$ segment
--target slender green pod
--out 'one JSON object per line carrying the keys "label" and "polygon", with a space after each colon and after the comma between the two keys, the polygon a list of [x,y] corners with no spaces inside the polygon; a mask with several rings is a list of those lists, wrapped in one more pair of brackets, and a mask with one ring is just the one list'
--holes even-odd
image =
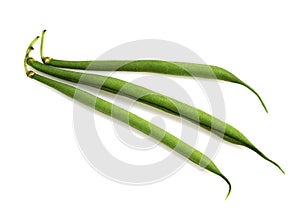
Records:
{"label": "slender green pod", "polygon": [[[130,126],[159,141],[188,159],[192,162],[198,165],[219,176],[227,182],[229,189],[226,198],[227,198],[231,191],[231,185],[229,181],[220,171],[210,158],[205,155],[192,147],[178,138],[157,126],[134,114],[129,112],[122,108],[82,90],[76,88],[72,86],[47,78],[43,76],[39,75],[32,71],[28,71],[27,67],[25,65],[25,69],[27,76],[50,87],[55,89],[65,95],[73,99],[102,113],[112,117],[126,124],[129,124]],[[28,51],[25,56],[28,57]],[[30,46],[31,47],[34,42],[32,42]],[[28,59],[26,57],[25,61]]]}
{"label": "slender green pod", "polygon": [[277,166],[282,172],[284,172],[277,163],[270,159],[254,146],[242,133],[232,126],[208,114],[203,111],[179,101],[140,86],[121,80],[116,78],[92,74],[81,73],[57,68],[39,62],[30,57],[27,60],[27,64],[39,71],[58,78],[77,83],[88,85],[95,88],[104,90],[113,93],[128,97],[168,112],[186,119],[202,127],[229,142],[247,147],[261,156],[261,157]]}
{"label": "slender green pod", "polygon": [[41,58],[45,64],[58,67],[65,68],[86,70],[103,71],[117,71],[140,72],[146,72],[162,74],[166,74],[180,76],[190,76],[211,79],[216,79],[239,84],[244,86],[253,92],[257,96],[260,101],[266,112],[268,111],[262,99],[258,93],[254,89],[230,72],[220,67],[211,65],[190,63],[182,62],[173,62],[158,60],[107,60],[85,61],[72,61],[60,60],[44,56],[43,52],[45,29],[42,34],[42,42],[40,50],[41,54]]}

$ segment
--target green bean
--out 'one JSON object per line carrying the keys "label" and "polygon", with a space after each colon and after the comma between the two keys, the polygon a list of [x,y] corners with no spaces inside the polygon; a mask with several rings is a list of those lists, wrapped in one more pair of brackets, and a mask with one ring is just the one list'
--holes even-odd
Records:
{"label": "green bean", "polygon": [[84,70],[105,71],[118,71],[141,72],[146,72],[162,74],[166,74],[180,76],[189,76],[212,79],[216,79],[230,82],[239,84],[244,86],[254,93],[260,101],[266,112],[268,111],[262,99],[258,93],[254,89],[230,72],[220,67],[211,65],[190,63],[182,62],[173,62],[158,60],[110,60],[84,61],[72,61],[60,60],[48,57],[45,57],[43,53],[44,37],[46,30],[44,30],[42,34],[41,57],[44,63],[49,65],[63,68],[80,69]]}
{"label": "green bean", "polygon": [[276,166],[284,173],[281,167],[277,163],[270,159],[259,150],[239,131],[232,126],[198,109],[174,99],[137,85],[115,78],[92,74],[81,73],[68,70],[64,70],[40,63],[32,58],[27,58],[27,64],[39,71],[55,77],[76,83],[79,83],[87,85],[113,93],[128,97],[168,112],[186,119],[193,123],[197,124],[207,130],[210,130],[211,132],[229,142],[247,147],[255,152],[263,158]]}
{"label": "green bean", "polygon": [[[39,75],[32,71],[28,71],[25,63],[25,69],[27,76],[50,87],[55,89],[65,95],[76,100],[81,103],[98,111],[102,113],[112,117],[126,124],[128,124],[132,127],[156,139],[170,148],[174,150],[194,163],[221,177],[221,178],[225,180],[229,187],[229,189],[226,198],[228,197],[231,191],[231,185],[229,181],[220,171],[210,158],[173,135],[155,125],[136,115],[124,109],[84,91],[69,85],[47,78],[43,76]],[[30,45],[27,51],[25,59],[26,60],[32,45],[36,40],[34,40]]]}

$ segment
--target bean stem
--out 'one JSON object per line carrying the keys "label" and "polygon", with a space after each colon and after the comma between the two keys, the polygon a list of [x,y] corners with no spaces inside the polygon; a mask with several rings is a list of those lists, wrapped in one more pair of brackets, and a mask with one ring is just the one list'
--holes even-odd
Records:
{"label": "bean stem", "polygon": [[[65,95],[98,111],[114,118],[146,134],[159,141],[191,161],[192,162],[198,165],[219,176],[226,181],[229,187],[228,194],[227,192],[226,198],[228,197],[231,191],[231,185],[229,181],[220,171],[210,158],[196,149],[192,147],[178,138],[157,126],[134,114],[129,112],[122,108],[102,99],[95,96],[89,93],[69,85],[47,78],[43,76],[39,75],[32,71],[28,71],[25,63],[25,69],[27,76],[50,87],[55,89]],[[31,60],[27,57],[29,53],[26,53],[25,61]],[[31,51],[32,43],[27,50]]]}
{"label": "bean stem", "polygon": [[128,60],[107,60],[85,61],[72,61],[60,60],[49,57],[45,57],[43,48],[44,46],[44,38],[46,30],[42,31],[41,54],[41,58],[43,62],[49,65],[58,67],[62,68],[66,68],[86,70],[103,71],[118,71],[141,72],[147,72],[161,74],[165,74],[181,76],[189,76],[212,79],[216,79],[230,82],[235,83],[242,85],[247,88],[255,94],[260,101],[266,112],[268,112],[267,108],[265,104],[260,96],[254,89],[230,72],[220,67],[211,65],[190,63],[182,62],[173,62],[158,60],[134,60],[136,61]]}
{"label": "bean stem", "polygon": [[39,36],[38,36],[33,40],[32,41],[26,51],[25,57],[24,60],[24,64],[25,72],[28,73],[29,71],[27,65],[27,58],[28,58],[31,51],[34,50],[33,46],[39,38]]}

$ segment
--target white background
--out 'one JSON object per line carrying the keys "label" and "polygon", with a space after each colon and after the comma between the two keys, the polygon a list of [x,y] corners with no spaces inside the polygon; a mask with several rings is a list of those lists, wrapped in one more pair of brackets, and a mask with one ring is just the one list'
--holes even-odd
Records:
{"label": "white background", "polygon": [[[221,220],[242,221],[265,220],[270,221],[299,220],[299,150],[299,81],[299,9],[297,1],[150,1],[49,1],[45,2],[26,0],[1,3],[1,68],[0,163],[0,221],[162,221]],[[214,161],[234,185],[230,196],[225,202],[226,184],[216,176],[200,171],[188,164],[174,175],[158,183],[144,186],[131,186],[117,183],[107,179],[93,170],[83,157],[77,145],[73,129],[73,102],[25,76],[23,68],[23,56],[29,42],[45,28],[48,32],[45,49],[48,55],[59,58],[84,60],[94,58],[113,47],[129,41],[152,38],[172,41],[190,48],[208,63],[226,68],[251,85],[261,94],[269,110],[269,114],[265,113],[254,95],[244,87],[220,82],[226,105],[226,121],[237,127],[265,153],[280,164],[286,172],[283,176],[276,168],[248,149],[224,143]],[[191,95],[204,94],[191,81],[183,81],[182,85]],[[197,106],[209,111],[201,99],[194,98]],[[98,115],[97,124],[110,122],[105,116]],[[117,141],[115,134],[110,134],[110,141]]]}

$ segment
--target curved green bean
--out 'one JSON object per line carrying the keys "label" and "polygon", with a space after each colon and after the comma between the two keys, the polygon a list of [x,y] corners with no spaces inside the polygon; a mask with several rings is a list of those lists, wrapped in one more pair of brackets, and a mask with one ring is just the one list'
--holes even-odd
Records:
{"label": "curved green bean", "polygon": [[145,88],[116,78],[92,74],[81,73],[68,70],[65,70],[46,65],[37,61],[32,58],[27,58],[27,64],[39,71],[40,71],[58,78],[77,83],[83,84],[127,97],[136,99],[138,101],[145,103],[154,107],[184,118],[202,127],[229,142],[245,146],[257,153],[263,158],[276,166],[284,173],[281,167],[277,163],[270,159],[259,150],[239,131],[232,126],[198,109],[174,99]]}
{"label": "curved green bean", "polygon": [[[98,111],[114,118],[126,124],[128,124],[132,127],[156,139],[177,152],[183,156],[187,158],[192,162],[202,167],[219,176],[227,182],[229,189],[226,198],[228,197],[231,191],[231,185],[229,181],[220,171],[210,158],[205,155],[192,147],[178,138],[157,126],[134,114],[128,111],[109,102],[95,96],[89,93],[66,84],[53,80],[37,74],[32,71],[28,71],[25,63],[25,68],[27,76],[57,90],[65,95],[74,99]],[[25,56],[28,57],[28,50]],[[31,47],[34,42],[32,42],[30,46]]]}
{"label": "curved green bean", "polygon": [[141,72],[149,72],[153,73],[174,75],[181,76],[189,76],[212,79],[216,79],[230,82],[239,84],[244,86],[253,92],[257,96],[260,101],[266,112],[268,111],[262,99],[258,93],[254,89],[230,72],[220,67],[211,65],[190,63],[182,62],[173,62],[158,60],[134,60],[136,61],[128,60],[107,60],[85,61],[72,61],[60,60],[44,56],[43,51],[45,29],[42,34],[42,41],[40,50],[41,52],[41,57],[44,63],[53,66],[64,68],[79,69],[83,70],[106,71],[118,71]]}

